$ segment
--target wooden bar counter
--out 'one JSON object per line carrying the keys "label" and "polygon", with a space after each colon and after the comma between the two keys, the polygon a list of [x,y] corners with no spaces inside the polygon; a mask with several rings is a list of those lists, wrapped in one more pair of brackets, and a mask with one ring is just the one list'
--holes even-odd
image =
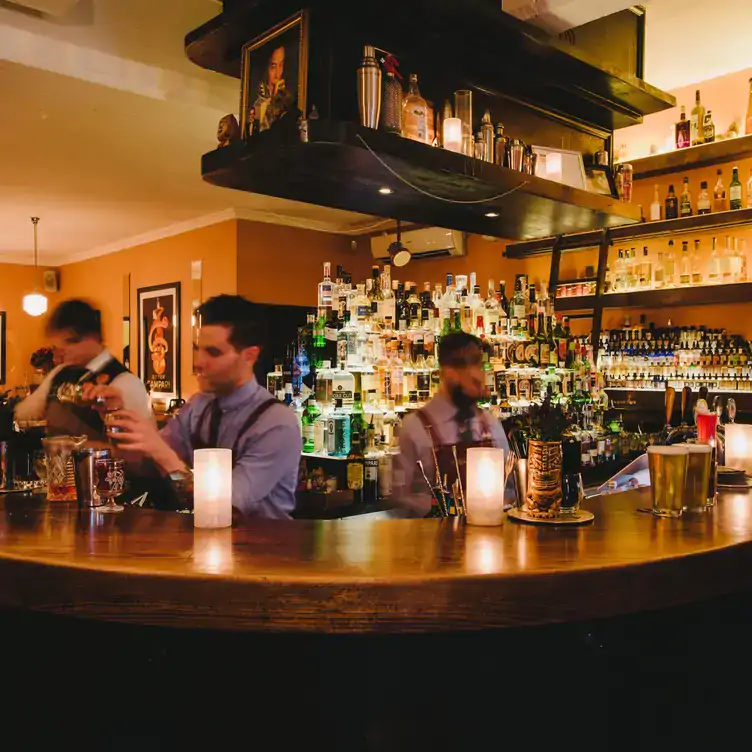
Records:
{"label": "wooden bar counter", "polygon": [[524,526],[508,521],[500,528],[473,527],[448,520],[387,519],[379,514],[332,521],[256,522],[221,531],[194,530],[192,516],[135,509],[107,515],[33,497],[7,496],[0,503],[0,607],[136,624],[218,630],[329,633],[396,633],[471,630],[577,621],[659,609],[695,602],[752,587],[752,494],[722,494],[717,507],[709,513],[675,520],[657,519],[636,510],[650,506],[649,489],[589,499],[585,506],[597,515],[593,525],[577,528]]}

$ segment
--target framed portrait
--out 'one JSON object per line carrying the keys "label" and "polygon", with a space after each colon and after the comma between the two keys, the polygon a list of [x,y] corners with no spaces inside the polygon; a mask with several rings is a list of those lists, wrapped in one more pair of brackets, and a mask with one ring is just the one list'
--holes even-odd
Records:
{"label": "framed portrait", "polygon": [[178,398],[180,394],[180,282],[143,288],[137,290],[139,324],[138,329],[138,343],[139,349],[138,374],[146,385],[152,398],[168,400]]}
{"label": "framed portrait", "polygon": [[297,112],[306,113],[308,61],[308,12],[302,10],[255,39],[245,44],[242,49],[240,120],[241,129],[244,139],[268,129],[284,118],[297,119]]}
{"label": "framed portrait", "polygon": [[585,167],[586,175],[586,189],[590,192],[614,197],[618,199],[618,195],[613,175],[610,168],[604,165],[591,165]]}
{"label": "framed portrait", "polygon": [[6,380],[6,311],[0,311],[0,384],[5,384]]}

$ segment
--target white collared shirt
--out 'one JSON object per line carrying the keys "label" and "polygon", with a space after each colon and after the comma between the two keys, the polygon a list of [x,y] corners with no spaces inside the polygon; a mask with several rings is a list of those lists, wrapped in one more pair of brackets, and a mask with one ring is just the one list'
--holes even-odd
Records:
{"label": "white collared shirt", "polygon": [[[128,371],[117,376],[112,380],[111,385],[117,388],[121,393],[125,409],[137,412],[146,417],[151,417],[152,413],[150,399],[143,382],[136,376]],[[45,417],[47,401],[52,381],[55,376],[64,366],[60,365],[53,369],[35,391],[16,406],[15,417],[17,421],[40,420]],[[102,352],[90,361],[86,366],[88,370],[95,372],[103,368],[112,357],[111,353],[105,348]]]}

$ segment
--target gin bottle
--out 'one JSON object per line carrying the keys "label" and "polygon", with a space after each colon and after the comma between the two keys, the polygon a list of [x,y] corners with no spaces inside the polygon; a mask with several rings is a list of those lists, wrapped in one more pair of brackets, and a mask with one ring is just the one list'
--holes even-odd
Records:
{"label": "gin bottle", "polygon": [[328,454],[332,456],[346,457],[350,450],[350,420],[349,415],[342,409],[342,401],[338,399],[335,403],[335,411],[328,417],[327,436],[327,446]]}

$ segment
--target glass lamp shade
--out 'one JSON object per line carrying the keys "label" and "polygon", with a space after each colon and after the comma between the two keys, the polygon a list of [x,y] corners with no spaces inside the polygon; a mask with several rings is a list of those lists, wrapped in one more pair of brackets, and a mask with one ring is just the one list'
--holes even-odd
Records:
{"label": "glass lamp shade", "polygon": [[48,308],[48,301],[46,296],[37,292],[35,292],[24,296],[22,304],[23,310],[28,314],[32,316],[40,316],[47,312]]}

